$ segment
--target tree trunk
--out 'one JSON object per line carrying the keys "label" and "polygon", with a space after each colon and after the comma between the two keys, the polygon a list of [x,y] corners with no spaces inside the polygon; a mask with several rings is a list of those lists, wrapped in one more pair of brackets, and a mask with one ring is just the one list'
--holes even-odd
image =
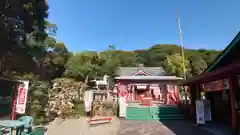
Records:
{"label": "tree trunk", "polygon": [[78,94],[78,100],[81,101],[81,96],[83,89],[86,85],[88,82],[88,76],[87,76],[84,83],[81,87],[79,91],[77,92]]}

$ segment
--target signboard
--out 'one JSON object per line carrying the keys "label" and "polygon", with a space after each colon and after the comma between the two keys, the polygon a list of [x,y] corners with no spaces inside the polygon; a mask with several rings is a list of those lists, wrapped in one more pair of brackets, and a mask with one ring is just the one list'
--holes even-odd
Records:
{"label": "signboard", "polygon": [[85,110],[86,112],[90,112],[92,107],[93,96],[93,92],[91,91],[85,91],[84,94],[84,104]]}
{"label": "signboard", "polygon": [[19,85],[18,90],[17,100],[16,107],[16,112],[20,114],[24,114],[26,109],[27,99],[27,95],[28,91],[29,81],[19,81],[23,83]]}
{"label": "signboard", "polygon": [[137,89],[146,89],[147,87],[147,85],[137,85]]}
{"label": "signboard", "polygon": [[204,120],[207,121],[211,121],[212,120],[211,113],[211,105],[209,100],[203,100],[204,106]]}
{"label": "signboard", "polygon": [[91,91],[85,91],[84,94],[84,102],[89,102],[90,104],[93,100],[93,92]]}
{"label": "signboard", "polygon": [[159,89],[160,88],[159,84],[150,84],[150,89]]}
{"label": "signboard", "polygon": [[122,117],[126,117],[126,110],[127,106],[126,99],[125,97],[119,97],[119,116]]}
{"label": "signboard", "polygon": [[196,100],[196,116],[197,124],[205,124],[204,109],[204,104],[202,100]]}
{"label": "signboard", "polygon": [[137,89],[147,89],[149,86],[149,84],[133,84],[135,85]]}
{"label": "signboard", "polygon": [[213,81],[208,83],[202,84],[202,86],[205,92],[206,91],[215,91],[228,89],[229,87],[227,79],[222,79],[224,80]]}

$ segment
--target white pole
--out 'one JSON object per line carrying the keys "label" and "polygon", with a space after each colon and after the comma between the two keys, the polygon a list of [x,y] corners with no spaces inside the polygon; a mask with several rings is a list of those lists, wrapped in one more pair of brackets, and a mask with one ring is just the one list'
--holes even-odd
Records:
{"label": "white pole", "polygon": [[[182,33],[180,21],[180,17],[178,9],[177,11],[177,18],[178,26],[180,37],[180,44],[181,52],[182,60],[182,64],[183,74],[184,80],[186,80],[185,65],[184,50],[183,44]],[[184,87],[185,97],[185,101],[187,104],[187,89],[188,88]]]}
{"label": "white pole", "polygon": [[178,26],[180,37],[180,43],[181,51],[182,61],[183,75],[185,80],[186,80],[185,65],[184,60],[185,62],[184,54],[184,50],[183,43],[182,34],[180,20],[180,16],[178,10],[177,12],[177,16]]}

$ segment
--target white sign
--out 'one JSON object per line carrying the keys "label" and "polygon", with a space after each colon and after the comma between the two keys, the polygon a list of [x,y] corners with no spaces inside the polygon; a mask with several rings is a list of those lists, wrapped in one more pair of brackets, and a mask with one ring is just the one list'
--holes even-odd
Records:
{"label": "white sign", "polygon": [[119,115],[120,117],[124,117],[125,119],[126,115],[126,110],[127,106],[126,99],[125,97],[119,97]]}
{"label": "white sign", "polygon": [[137,89],[146,89],[147,88],[146,84],[145,86],[143,85],[137,85]]}
{"label": "white sign", "polygon": [[204,113],[204,104],[202,100],[196,100],[196,114],[197,124],[205,124]]}
{"label": "white sign", "polygon": [[87,101],[84,102],[85,108],[85,112],[90,112],[91,110],[91,106],[92,108],[91,102],[85,102]]}
{"label": "white sign", "polygon": [[146,89],[148,85],[149,84],[134,84],[137,88],[138,89]]}
{"label": "white sign", "polygon": [[88,102],[92,103],[93,99],[93,92],[91,91],[85,91],[84,96],[84,102]]}
{"label": "white sign", "polygon": [[212,120],[211,113],[211,105],[209,100],[203,100],[204,102],[204,117],[205,121],[211,121]]}
{"label": "white sign", "polygon": [[29,81],[19,81],[23,83],[19,84],[18,89],[17,99],[16,108],[16,112],[20,114],[24,114],[26,109],[27,100],[27,96],[29,84]]}

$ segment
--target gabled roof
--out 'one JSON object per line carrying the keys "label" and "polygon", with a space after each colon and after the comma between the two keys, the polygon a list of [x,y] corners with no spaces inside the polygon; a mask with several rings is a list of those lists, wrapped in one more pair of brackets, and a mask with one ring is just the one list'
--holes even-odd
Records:
{"label": "gabled roof", "polygon": [[141,69],[139,71],[134,74],[134,76],[143,75],[148,76],[149,74]]}
{"label": "gabled roof", "polygon": [[220,62],[223,61],[224,57],[231,52],[232,52],[237,44],[238,43],[240,43],[240,32],[238,32],[238,34],[236,36],[224,50],[218,55],[215,59],[208,67],[203,73],[206,72],[210,72],[214,70],[216,68],[217,68]]}
{"label": "gabled roof", "polygon": [[168,80],[171,81],[182,80],[184,79],[179,77],[173,76],[118,76],[120,77],[115,77],[116,80],[156,80],[160,81],[161,80],[166,80],[164,81]]}
{"label": "gabled roof", "polygon": [[161,67],[140,67],[142,68],[136,67],[119,67],[118,72],[117,70],[117,75],[120,76],[134,76],[137,72],[141,70],[146,73],[150,76],[167,76],[167,74],[165,70]]}

